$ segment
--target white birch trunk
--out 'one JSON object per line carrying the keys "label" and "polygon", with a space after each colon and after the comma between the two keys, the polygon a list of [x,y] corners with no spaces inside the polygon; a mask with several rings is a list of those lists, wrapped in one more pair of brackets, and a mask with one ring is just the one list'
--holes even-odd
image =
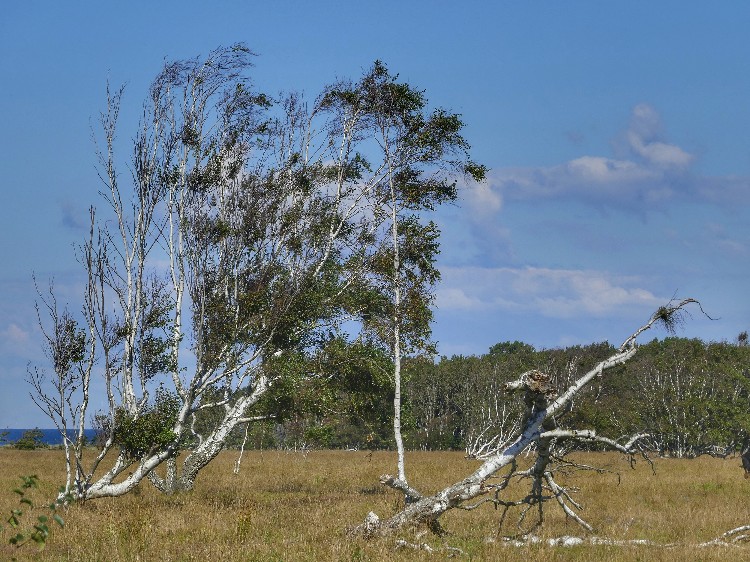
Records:
{"label": "white birch trunk", "polygon": [[407,481],[405,470],[405,454],[401,426],[402,399],[401,394],[401,362],[402,358],[400,325],[401,316],[400,258],[399,251],[397,203],[393,183],[392,174],[390,178],[391,186],[391,202],[392,208],[391,223],[391,229],[393,248],[393,303],[394,307],[393,322],[393,347],[394,369],[394,419],[393,423],[397,454],[397,466],[399,479],[406,483]]}

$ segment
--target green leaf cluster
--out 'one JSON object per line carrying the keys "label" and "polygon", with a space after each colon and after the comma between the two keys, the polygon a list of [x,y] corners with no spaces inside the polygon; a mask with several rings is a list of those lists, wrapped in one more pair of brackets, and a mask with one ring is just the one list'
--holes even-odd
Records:
{"label": "green leaf cluster", "polygon": [[9,516],[6,521],[15,534],[9,537],[8,543],[17,548],[29,543],[34,543],[40,551],[45,548],[51,532],[50,523],[54,522],[60,527],[64,527],[64,519],[57,513],[59,506],[71,504],[74,499],[70,493],[66,494],[64,488],[60,488],[60,495],[56,501],[48,504],[47,509],[49,515],[42,514],[37,516],[35,521],[29,530],[22,531],[22,518],[26,512],[33,510],[36,506],[29,496],[29,490],[38,488],[39,480],[37,475],[19,476],[21,480],[21,485],[12,491],[19,496],[19,507],[11,509]]}
{"label": "green leaf cluster", "polygon": [[171,448],[178,449],[178,435],[173,431],[179,411],[180,403],[178,397],[159,389],[154,404],[140,412],[137,416],[131,415],[123,408],[119,408],[115,411],[113,442],[119,446],[129,459],[136,460],[153,453]]}

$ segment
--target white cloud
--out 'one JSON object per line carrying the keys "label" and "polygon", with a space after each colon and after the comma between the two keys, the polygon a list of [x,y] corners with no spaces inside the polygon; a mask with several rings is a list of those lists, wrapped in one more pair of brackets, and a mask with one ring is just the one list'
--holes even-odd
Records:
{"label": "white cloud", "polygon": [[608,158],[589,156],[585,156],[572,160],[564,167],[558,168],[574,179],[582,179],[590,182],[601,183],[605,184],[615,182],[630,181],[634,179],[641,179],[648,174],[632,162],[613,160]]}
{"label": "white cloud", "polygon": [[440,308],[470,310],[479,309],[484,307],[482,301],[476,298],[469,297],[462,288],[455,287],[438,290],[438,302]]}
{"label": "white cloud", "polygon": [[30,334],[15,323],[11,323],[8,327],[0,332],[0,339],[2,339],[3,344],[11,346],[22,346],[27,344],[30,339]]}
{"label": "white cloud", "polygon": [[662,134],[663,127],[661,118],[656,110],[650,104],[642,103],[635,106],[632,111],[629,129],[640,137],[650,141]]}
{"label": "white cloud", "polygon": [[675,193],[675,178],[669,177],[670,171],[651,167],[632,161],[615,159],[598,156],[583,156],[559,165],[549,167],[500,169],[490,171],[484,192],[470,191],[466,194],[472,209],[483,208],[485,212],[476,214],[480,220],[495,211],[500,210],[500,206],[493,207],[487,204],[493,193],[499,202],[505,199],[511,201],[548,199],[578,200],[594,205],[621,208],[642,209],[644,203],[654,203],[670,199]]}
{"label": "white cloud", "polygon": [[495,213],[501,210],[502,206],[502,197],[500,192],[492,189],[488,182],[484,182],[472,186],[466,190],[468,203],[472,206],[473,211],[481,213]]}
{"label": "white cloud", "polygon": [[38,343],[34,338],[34,334],[25,329],[19,324],[11,322],[6,328],[0,331],[0,351],[4,357],[22,358],[26,361],[38,353],[40,348]]}
{"label": "white cloud", "polygon": [[680,147],[664,140],[660,116],[649,104],[640,104],[634,108],[628,129],[619,136],[621,148],[618,158],[595,155],[584,155],[555,166],[522,168],[500,168],[489,171],[487,183],[480,189],[467,190],[466,197],[474,214],[473,222],[481,222],[502,209],[504,201],[534,201],[544,199],[562,199],[581,202],[595,206],[630,210],[640,214],[654,208],[664,208],[672,202],[696,201],[727,205],[750,202],[750,178],[733,176],[717,177],[706,177],[690,171],[695,157]]}
{"label": "white cloud", "polygon": [[656,296],[650,291],[640,286],[641,280],[634,277],[616,276],[602,271],[538,268],[513,268],[449,267],[442,270],[442,282],[437,292],[437,307],[445,310],[526,312],[554,318],[602,317],[615,313],[619,315],[632,311],[652,310],[667,300]]}
{"label": "white cloud", "polygon": [[674,145],[660,142],[654,142],[646,143],[635,134],[631,133],[628,136],[631,147],[636,153],[652,164],[665,167],[670,166],[678,168],[685,168],[690,164],[693,159],[691,155]]}
{"label": "white cloud", "polygon": [[662,125],[660,116],[653,107],[647,104],[639,104],[633,109],[630,126],[624,135],[633,154],[642,158],[649,164],[659,167],[687,168],[694,157],[678,146],[662,142]]}

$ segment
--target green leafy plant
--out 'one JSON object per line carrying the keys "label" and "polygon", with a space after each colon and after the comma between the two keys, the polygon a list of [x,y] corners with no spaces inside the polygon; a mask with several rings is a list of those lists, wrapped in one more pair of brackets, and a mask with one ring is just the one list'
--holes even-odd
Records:
{"label": "green leafy plant", "polygon": [[175,396],[158,389],[156,402],[137,417],[131,415],[123,409],[117,409],[115,418],[114,440],[125,452],[129,458],[136,459],[159,450],[163,450],[176,442],[179,437],[174,433],[173,428],[179,409],[179,404]]}
{"label": "green leafy plant", "polygon": [[35,505],[27,493],[33,488],[38,488],[39,479],[37,475],[19,476],[22,481],[21,485],[12,491],[19,496],[19,507],[10,510],[10,514],[6,521],[15,534],[8,539],[8,543],[17,549],[30,542],[35,543],[39,550],[43,550],[49,538],[51,530],[50,525],[53,522],[64,528],[64,520],[57,512],[59,507],[71,503],[74,499],[71,494],[63,494],[65,488],[61,488],[59,497],[47,506],[49,515],[45,514],[38,515],[35,522],[30,530],[22,532],[22,517],[25,513],[34,509]]}

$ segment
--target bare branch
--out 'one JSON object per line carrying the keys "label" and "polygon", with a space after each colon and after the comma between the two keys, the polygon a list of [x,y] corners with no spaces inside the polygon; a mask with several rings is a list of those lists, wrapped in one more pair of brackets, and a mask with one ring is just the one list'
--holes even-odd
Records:
{"label": "bare branch", "polygon": [[403,493],[407,499],[407,504],[422,498],[422,494],[402,480],[386,474],[381,476],[380,479],[381,484],[388,486]]}

